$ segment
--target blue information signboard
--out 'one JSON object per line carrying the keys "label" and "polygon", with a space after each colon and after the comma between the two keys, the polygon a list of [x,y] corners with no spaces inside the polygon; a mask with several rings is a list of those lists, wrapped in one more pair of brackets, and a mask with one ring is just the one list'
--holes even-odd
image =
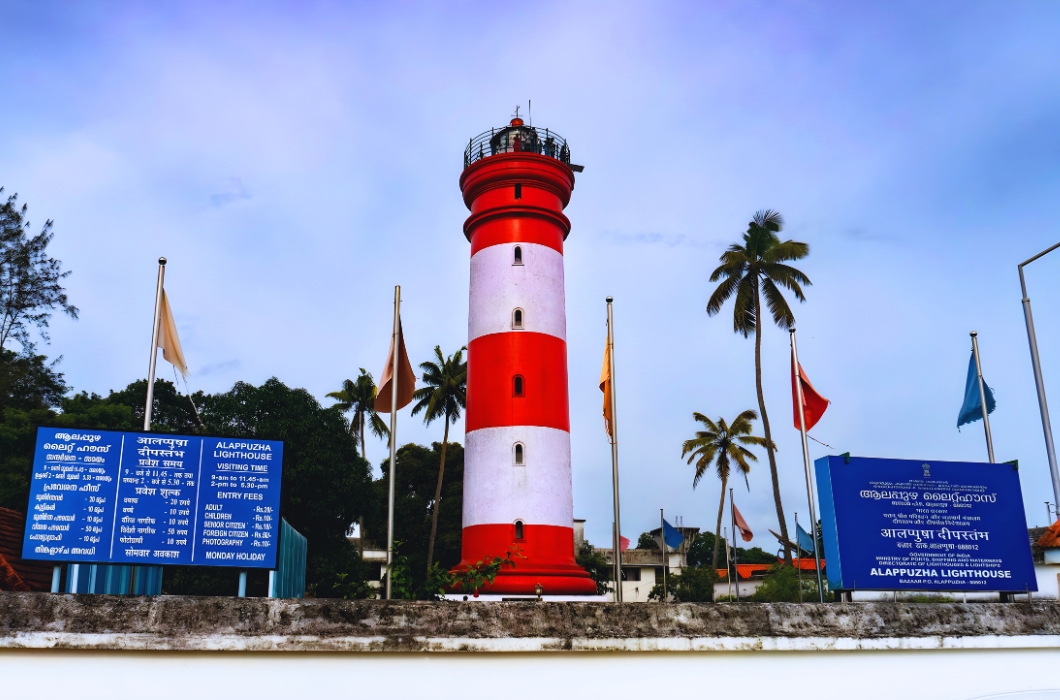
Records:
{"label": "blue information signboard", "polygon": [[23,553],[25,559],[77,562],[153,565],[205,565],[247,568],[276,568],[283,445],[280,441],[86,430],[38,428]]}
{"label": "blue information signboard", "polygon": [[829,588],[836,590],[1037,591],[1018,471],[1015,464],[969,463],[865,458],[841,456],[820,458],[815,463],[821,510],[821,523]]}

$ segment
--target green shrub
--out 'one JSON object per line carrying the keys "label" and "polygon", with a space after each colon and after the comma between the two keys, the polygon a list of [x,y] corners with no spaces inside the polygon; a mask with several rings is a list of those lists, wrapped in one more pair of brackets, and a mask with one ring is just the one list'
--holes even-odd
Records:
{"label": "green shrub", "polygon": [[[819,598],[815,572],[803,572],[801,579],[801,588],[799,572],[793,567],[778,564],[770,570],[763,582],[749,599],[754,602],[818,602]],[[831,594],[826,591],[826,600],[831,599]]]}
{"label": "green shrub", "polygon": [[[671,573],[667,580],[667,593],[671,602],[712,602],[714,598],[714,584],[719,580],[716,570],[708,566],[685,567],[678,573]],[[649,596],[649,600],[662,600],[662,585],[660,581],[653,588]]]}

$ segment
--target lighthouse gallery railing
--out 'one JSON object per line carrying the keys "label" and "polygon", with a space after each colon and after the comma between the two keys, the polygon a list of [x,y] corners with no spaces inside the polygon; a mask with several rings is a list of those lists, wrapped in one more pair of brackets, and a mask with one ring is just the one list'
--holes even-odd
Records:
{"label": "lighthouse gallery railing", "polygon": [[464,168],[481,159],[502,153],[521,152],[535,153],[554,158],[570,165],[570,152],[566,140],[548,129],[540,129],[523,125],[494,128],[470,139],[464,151]]}

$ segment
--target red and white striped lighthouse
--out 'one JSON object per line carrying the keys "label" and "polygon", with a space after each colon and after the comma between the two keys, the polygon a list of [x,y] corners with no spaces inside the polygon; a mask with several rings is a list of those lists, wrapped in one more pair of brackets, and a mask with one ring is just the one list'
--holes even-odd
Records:
{"label": "red and white striped lighthouse", "polygon": [[595,582],[574,561],[572,489],[567,370],[563,246],[571,226],[563,211],[570,199],[574,177],[565,140],[546,129],[534,129],[517,117],[506,127],[489,131],[469,141],[460,183],[463,198],[471,213],[463,227],[471,246],[471,266],[462,551],[461,567],[517,549],[526,559],[515,557],[515,569],[506,567],[484,593],[533,594],[539,584],[546,594],[596,594]]}

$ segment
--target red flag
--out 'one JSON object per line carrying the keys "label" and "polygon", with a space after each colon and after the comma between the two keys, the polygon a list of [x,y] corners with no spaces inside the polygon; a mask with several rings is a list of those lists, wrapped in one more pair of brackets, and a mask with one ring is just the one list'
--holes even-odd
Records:
{"label": "red flag", "polygon": [[[803,400],[803,413],[805,424],[805,430],[809,431],[813,428],[823,415],[828,407],[829,401],[816,391],[799,363],[799,377],[801,381]],[[799,418],[798,393],[796,383],[795,364],[792,360],[792,376],[791,381],[793,401],[793,415],[794,427],[798,430],[802,429]]]}
{"label": "red flag", "polygon": [[753,538],[753,533],[737,508],[732,504],[736,528],[740,531],[741,537],[744,542],[750,542]]}
{"label": "red flag", "polygon": [[629,547],[630,543],[630,539],[620,535],[620,551],[622,552],[626,551]]}

